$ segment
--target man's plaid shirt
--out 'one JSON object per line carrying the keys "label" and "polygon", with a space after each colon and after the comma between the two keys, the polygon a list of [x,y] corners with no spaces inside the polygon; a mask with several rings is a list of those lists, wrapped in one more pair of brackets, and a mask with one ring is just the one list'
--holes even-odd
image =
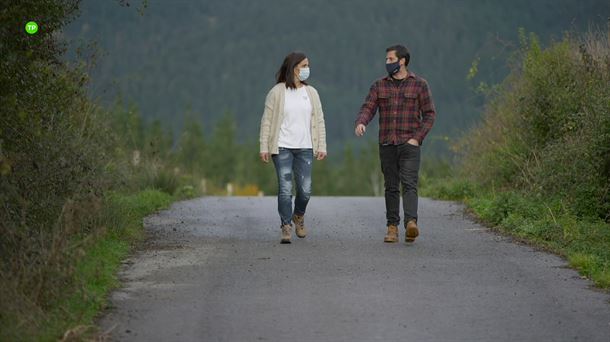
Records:
{"label": "man's plaid shirt", "polygon": [[433,125],[436,116],[435,109],[427,82],[422,78],[409,71],[406,79],[399,81],[394,80],[389,76],[378,80],[372,85],[356,121],[356,125],[361,124],[368,125],[379,108],[379,143],[384,144],[403,144],[412,138],[418,141],[420,145]]}

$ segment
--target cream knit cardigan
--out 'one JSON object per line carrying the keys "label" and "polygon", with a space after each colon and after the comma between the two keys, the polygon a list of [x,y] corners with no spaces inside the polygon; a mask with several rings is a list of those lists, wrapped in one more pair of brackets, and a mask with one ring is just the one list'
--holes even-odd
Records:
{"label": "cream knit cardigan", "polygon": [[[277,83],[269,92],[265,101],[265,107],[260,126],[260,153],[269,152],[272,154],[279,154],[279,149],[278,144],[280,128],[284,118],[284,101],[286,88],[285,83]],[[326,135],[324,117],[320,100],[317,90],[310,85],[305,86],[312,105],[312,114],[311,127],[313,151],[314,155],[318,152],[327,152],[326,143]]]}

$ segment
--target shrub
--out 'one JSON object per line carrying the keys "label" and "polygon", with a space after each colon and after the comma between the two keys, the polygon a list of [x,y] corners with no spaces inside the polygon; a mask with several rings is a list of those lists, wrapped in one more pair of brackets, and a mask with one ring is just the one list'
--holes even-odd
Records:
{"label": "shrub", "polygon": [[[610,219],[610,114],[610,48],[606,35],[592,34],[577,39],[569,36],[545,49],[541,48],[536,37],[532,35],[528,38],[521,32],[522,47],[518,56],[519,61],[487,106],[482,123],[466,135],[459,145],[459,150],[463,154],[462,175],[479,184],[498,189],[511,189],[560,199],[580,217],[596,216],[606,220]],[[504,213],[488,213],[493,221],[499,220]]]}

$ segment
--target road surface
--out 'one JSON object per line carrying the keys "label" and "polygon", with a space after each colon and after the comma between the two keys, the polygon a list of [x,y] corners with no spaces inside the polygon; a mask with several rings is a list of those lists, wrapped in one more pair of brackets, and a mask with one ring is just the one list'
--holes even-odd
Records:
{"label": "road surface", "polygon": [[385,219],[383,198],[352,198],[312,197],[306,217],[310,235],[305,239],[294,238],[291,245],[281,245],[275,197],[208,197],[181,202],[145,220],[145,227],[150,236],[148,243],[126,262],[120,274],[125,286],[113,293],[110,307],[99,323],[112,339],[118,341],[598,341],[610,342],[610,295],[592,288],[589,281],[581,278],[560,258],[517,243],[489,231],[463,214],[463,206],[450,202],[420,199],[420,236],[414,244],[384,244]]}

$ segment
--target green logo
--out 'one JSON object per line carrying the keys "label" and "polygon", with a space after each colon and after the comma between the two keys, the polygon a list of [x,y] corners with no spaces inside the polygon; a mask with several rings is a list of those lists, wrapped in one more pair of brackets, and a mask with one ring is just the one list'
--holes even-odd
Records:
{"label": "green logo", "polygon": [[26,32],[31,35],[35,34],[38,30],[38,26],[36,22],[31,21],[27,23],[25,27]]}

